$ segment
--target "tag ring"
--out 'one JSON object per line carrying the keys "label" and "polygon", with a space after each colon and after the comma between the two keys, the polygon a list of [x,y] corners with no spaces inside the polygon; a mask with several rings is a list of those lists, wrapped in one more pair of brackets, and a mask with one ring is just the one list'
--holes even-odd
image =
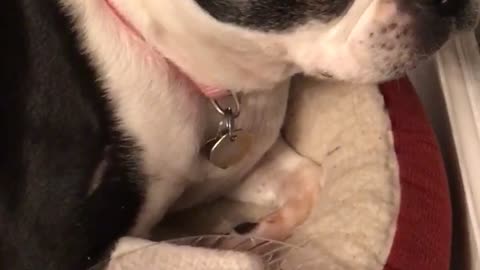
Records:
{"label": "tag ring", "polygon": [[223,116],[227,115],[227,111],[231,111],[230,112],[233,117],[233,118],[237,118],[240,114],[240,102],[239,98],[237,94],[231,91],[229,91],[234,101],[235,108],[231,109],[233,108],[227,107],[229,108],[224,108],[219,104],[218,100],[214,99],[210,99],[211,102],[216,111]]}
{"label": "tag ring", "polygon": [[235,123],[234,125],[235,117],[231,109],[230,108],[227,108],[226,112],[225,110],[225,118],[223,122],[224,124],[225,129],[228,135],[231,140],[234,140],[233,132],[235,128]]}

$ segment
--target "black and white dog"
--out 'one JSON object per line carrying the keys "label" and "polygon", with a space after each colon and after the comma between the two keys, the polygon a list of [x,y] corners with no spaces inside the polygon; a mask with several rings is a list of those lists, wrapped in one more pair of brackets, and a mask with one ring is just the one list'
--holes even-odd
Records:
{"label": "black and white dog", "polygon": [[[322,176],[316,166],[290,149],[282,140],[280,134],[287,103],[289,80],[293,75],[301,73],[321,78],[359,82],[379,82],[401,74],[420,60],[434,53],[448,38],[452,32],[470,27],[475,21],[474,4],[468,0],[3,0],[0,12],[0,110],[1,135],[0,144],[0,270],[83,270],[109,255],[123,236],[147,237],[150,230],[167,212],[185,208],[219,197],[243,181],[269,182],[260,193],[259,200],[279,205],[279,210],[248,229],[259,235],[281,239],[306,217],[317,192],[311,180]],[[253,139],[244,157],[227,168],[221,168],[211,162],[202,150],[206,141],[217,136],[218,126],[232,129],[231,109],[217,111],[208,99],[214,97],[220,103],[231,96],[226,90],[242,94],[235,126],[248,132]]]}

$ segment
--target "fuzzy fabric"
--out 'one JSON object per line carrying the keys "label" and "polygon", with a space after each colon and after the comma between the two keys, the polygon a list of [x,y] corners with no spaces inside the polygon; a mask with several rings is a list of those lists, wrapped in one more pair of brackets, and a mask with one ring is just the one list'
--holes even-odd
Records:
{"label": "fuzzy fabric", "polygon": [[[393,240],[400,203],[399,176],[389,117],[384,105],[384,100],[377,87],[372,85],[357,85],[302,80],[295,83],[295,88],[293,92],[285,132],[286,139],[298,152],[324,166],[326,174],[326,181],[316,209],[309,220],[298,231],[290,241],[296,244],[309,239],[305,247],[310,250],[316,250],[316,258],[309,261],[307,269],[362,269],[369,270],[382,269],[388,257]],[[291,260],[300,264],[303,259]]]}
{"label": "fuzzy fabric", "polygon": [[[288,241],[288,251],[280,256],[282,270],[335,270],[339,269],[352,270],[447,270],[449,259],[449,216],[448,194],[443,167],[434,138],[413,89],[407,80],[394,81],[379,88],[373,85],[355,85],[317,81],[312,79],[294,79],[292,93],[284,133],[285,140],[301,154],[313,160],[325,169],[325,177],[318,204],[310,217]],[[119,258],[111,262],[109,269],[223,270],[231,269],[248,270],[264,269],[260,257],[238,252],[189,247],[129,238],[115,256]],[[163,236],[156,241],[185,236],[229,232],[233,226],[247,220],[257,220],[271,210],[263,206],[243,203],[225,199],[168,217],[156,233]],[[280,266],[272,263],[267,269],[278,270]]]}

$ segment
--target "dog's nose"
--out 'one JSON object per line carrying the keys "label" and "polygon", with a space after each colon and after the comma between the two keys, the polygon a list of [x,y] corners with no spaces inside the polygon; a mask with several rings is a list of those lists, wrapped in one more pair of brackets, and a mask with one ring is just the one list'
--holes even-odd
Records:
{"label": "dog's nose", "polygon": [[437,8],[441,16],[448,17],[456,17],[462,12],[465,7],[466,0],[435,0],[437,3]]}
{"label": "dog's nose", "polygon": [[421,8],[425,9],[429,9],[431,10],[440,16],[446,18],[455,18],[459,17],[464,10],[466,6],[468,0],[423,0],[418,2],[420,2]]}
{"label": "dog's nose", "polygon": [[476,25],[478,21],[479,12],[478,6],[480,3],[480,1],[472,0],[423,0],[426,1],[431,1],[430,7],[435,10],[434,11],[440,18],[450,20],[453,24],[455,30],[464,30],[473,29]]}

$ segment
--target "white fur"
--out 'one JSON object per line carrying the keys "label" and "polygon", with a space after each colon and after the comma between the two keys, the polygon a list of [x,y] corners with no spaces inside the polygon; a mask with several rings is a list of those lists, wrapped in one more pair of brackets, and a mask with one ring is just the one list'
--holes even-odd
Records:
{"label": "white fur", "polygon": [[[104,0],[62,0],[74,13],[94,19],[80,23],[82,28],[95,28],[86,38],[104,39],[103,46],[113,42],[128,43],[146,57],[145,47],[151,47],[165,55],[179,66],[197,82],[226,89],[241,90],[245,92],[275,88],[277,84],[284,81],[294,74],[301,72],[317,76],[327,73],[333,75],[336,79],[369,82],[381,80],[389,77],[393,65],[412,62],[416,57],[404,48],[398,47],[393,51],[387,52],[371,48],[372,45],[378,45],[388,39],[392,39],[396,43],[403,41],[413,49],[414,38],[410,35],[403,36],[401,40],[394,40],[392,34],[385,34],[381,39],[369,39],[370,32],[378,34],[381,29],[392,23],[407,27],[415,18],[401,12],[394,1],[384,0],[356,0],[345,15],[327,24],[313,20],[304,25],[286,32],[274,33],[260,32],[218,22],[201,9],[193,0],[178,1],[162,0],[113,0],[120,10],[147,40],[147,44],[139,44],[127,39],[128,34],[122,32],[105,9]],[[117,32],[115,39],[103,32],[99,36],[92,33],[99,30],[100,25],[104,30]],[[88,44],[92,48],[97,48],[96,44]],[[162,73],[161,68],[157,67],[157,73]]]}
{"label": "white fur", "polygon": [[[196,80],[203,83],[230,89],[248,91],[273,88],[276,84],[295,73],[302,72],[317,76],[328,73],[341,80],[373,82],[385,79],[391,75],[390,70],[394,65],[410,62],[416,57],[404,48],[398,47],[394,51],[386,52],[372,49],[370,45],[379,45],[389,39],[396,43],[403,41],[410,46],[410,50],[415,50],[414,45],[413,31],[396,41],[388,32],[381,39],[370,39],[370,32],[380,35],[381,29],[393,23],[407,27],[414,19],[409,15],[400,11],[395,1],[385,0],[356,0],[345,15],[326,24],[312,19],[304,25],[290,31],[277,33],[264,33],[218,22],[207,15],[194,1],[145,0],[136,2],[135,11],[128,14],[142,30],[149,43],[177,63]],[[130,0],[116,0],[121,5]],[[209,67],[205,69],[205,63],[210,63]]]}

